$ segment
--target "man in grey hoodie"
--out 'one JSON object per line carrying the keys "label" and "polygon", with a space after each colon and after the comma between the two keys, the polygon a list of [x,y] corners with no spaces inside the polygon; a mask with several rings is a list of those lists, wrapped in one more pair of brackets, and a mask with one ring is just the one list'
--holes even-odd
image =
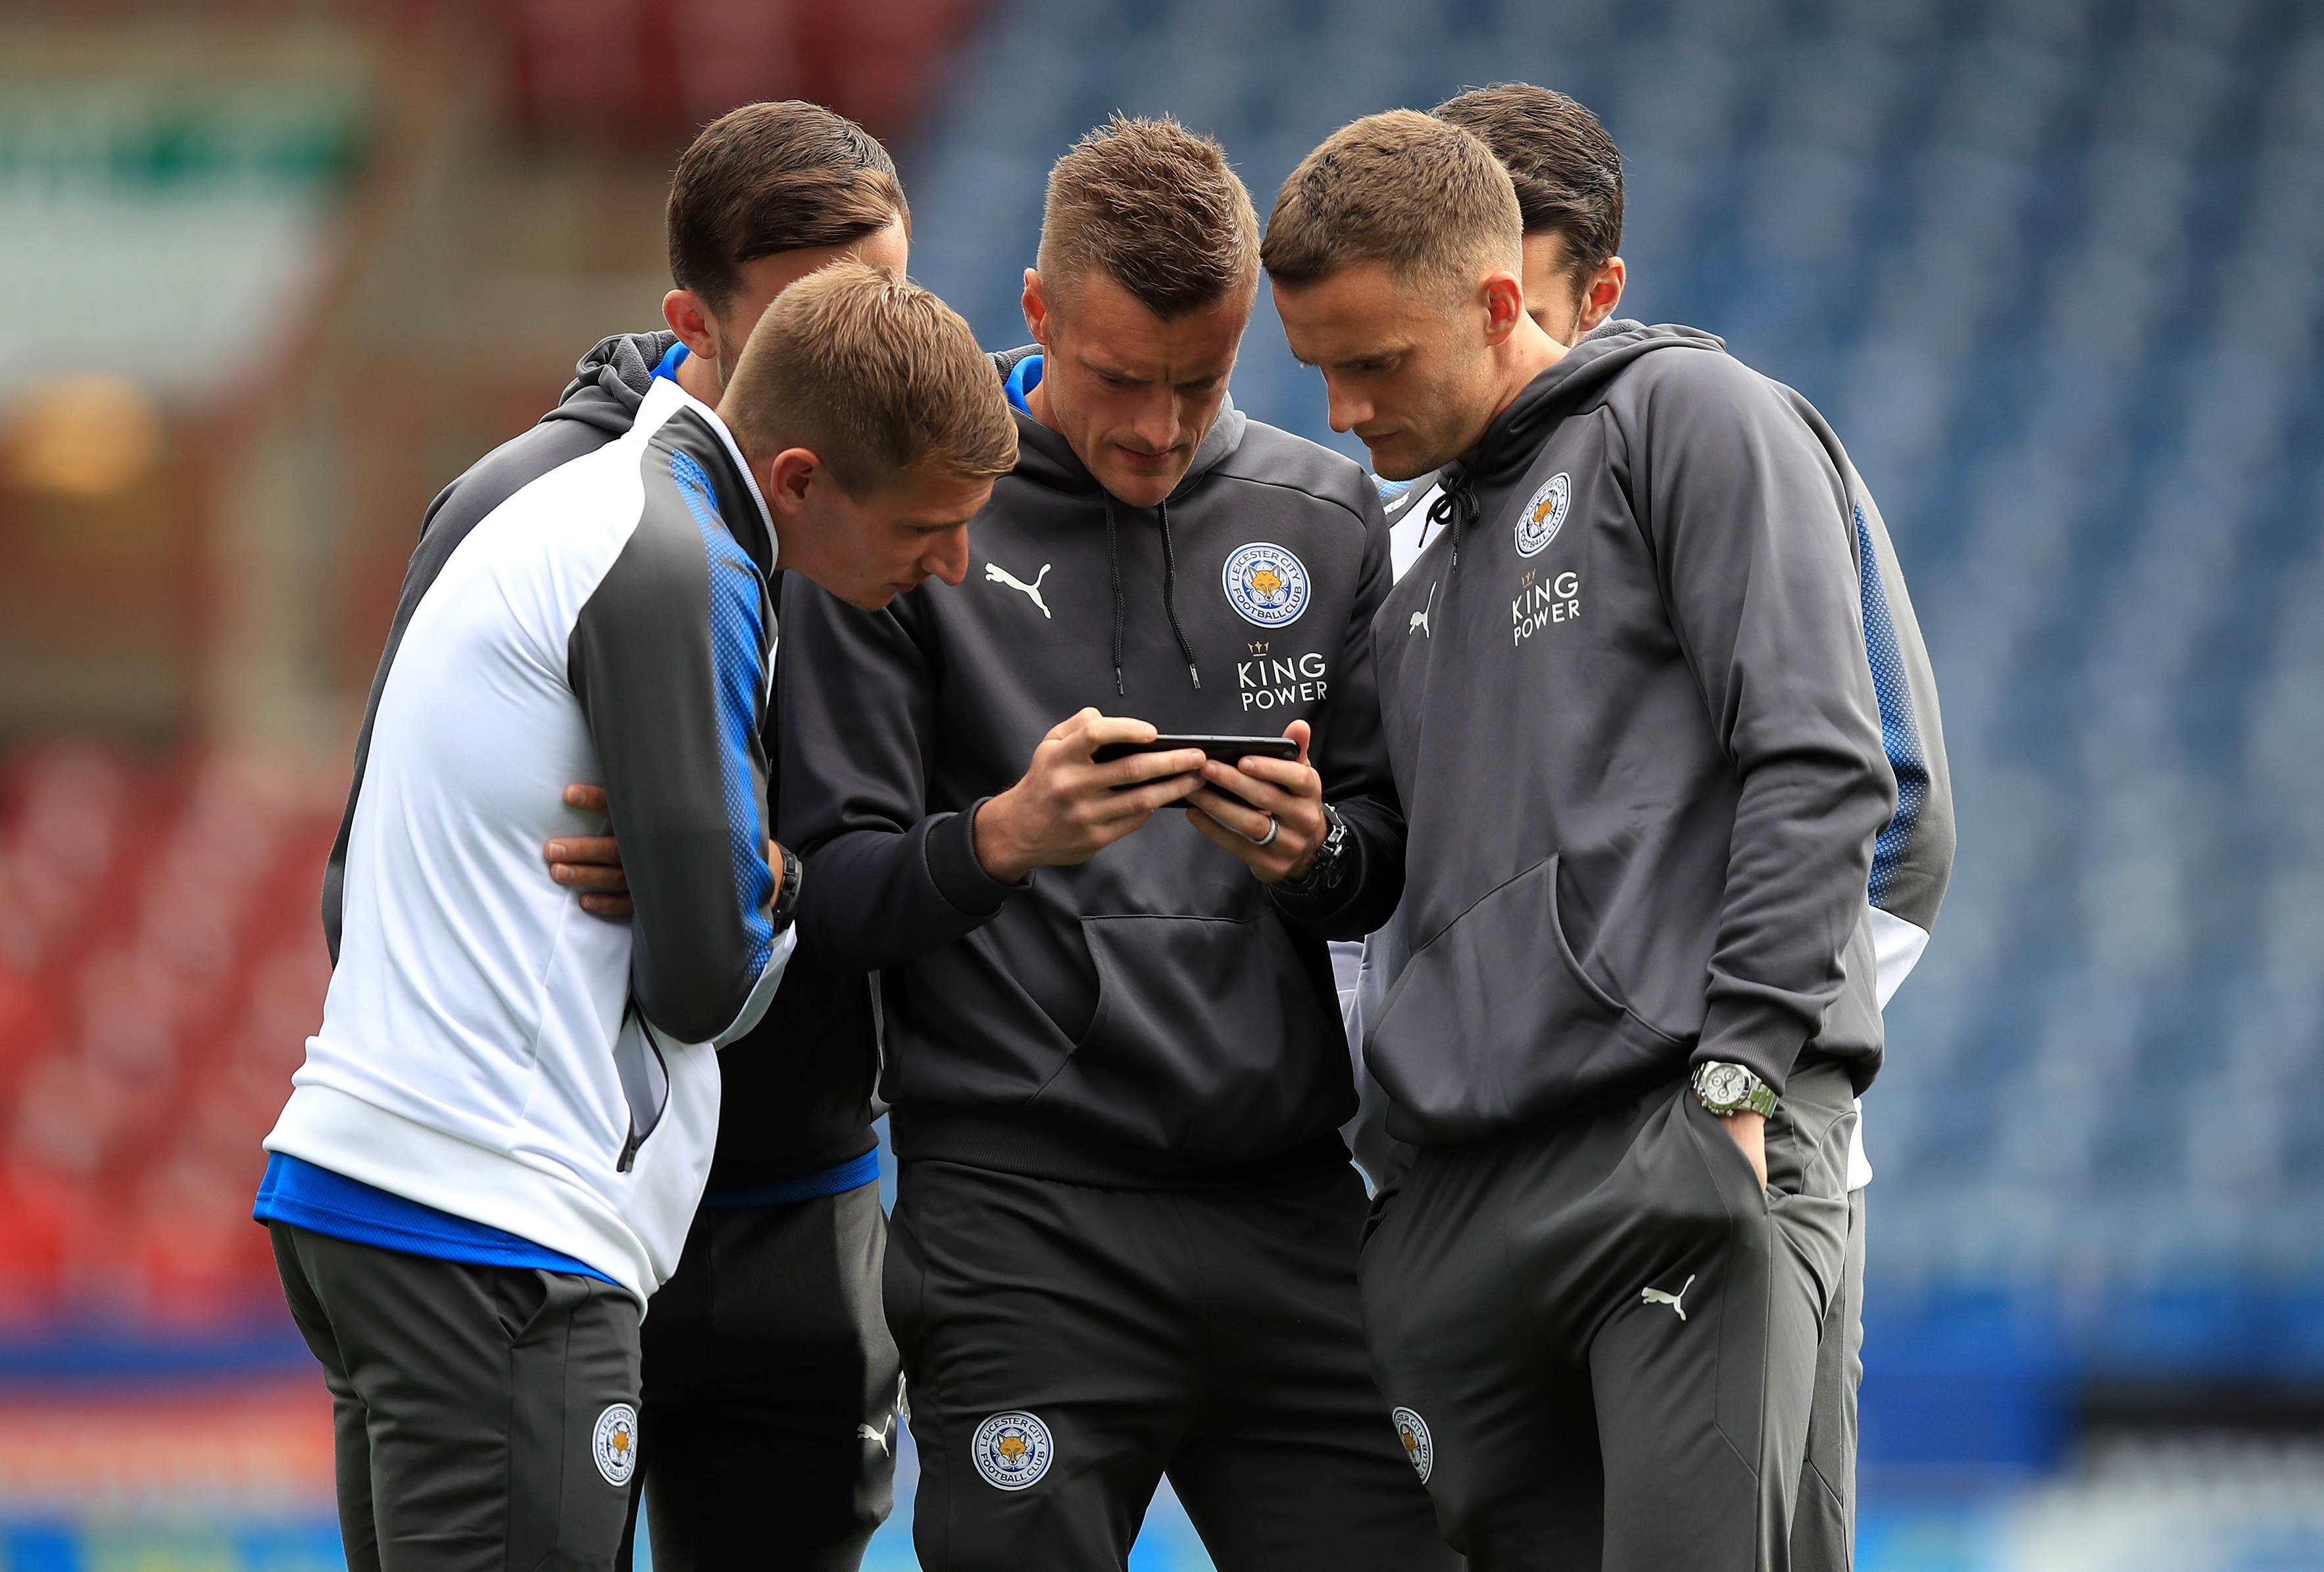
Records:
{"label": "man in grey hoodie", "polygon": [[1830,429],[1805,406],[1688,329],[1630,327],[1561,345],[1525,315],[1520,208],[1508,174],[1473,135],[1442,120],[1400,112],[1360,121],[1326,142],[1285,184],[1264,253],[1292,348],[1324,372],[1335,427],[1356,431],[1390,479],[1442,469],[1443,529],[1383,605],[1373,633],[1392,768],[1410,821],[1407,900],[1414,957],[1372,1031],[1369,1063],[1389,1096],[1388,1132],[1420,1150],[1367,1245],[1361,1273],[1374,1365],[1449,1539],[1478,1566],[1786,1566],[1824,1313],[1842,1274],[1851,1096],[1877,1069],[1881,1040],[1866,888],[1873,842],[1897,804],[1864,643],[1857,532],[1868,502]]}
{"label": "man in grey hoodie", "polygon": [[[1366,1198],[1334,1131],[1354,1108],[1324,945],[1378,925],[1401,889],[1403,825],[1388,785],[1371,674],[1371,619],[1388,578],[1379,498],[1358,464],[1237,411],[1226,386],[1258,286],[1257,215],[1219,147],[1169,121],[1116,121],[1087,135],[1054,169],[1025,313],[1039,347],[995,357],[1018,416],[1019,464],[973,524],[970,575],[866,615],[797,580],[783,597],[781,836],[808,860],[800,944],[843,972],[877,971],[899,1185],[885,1284],[921,1462],[914,1540],[928,1572],[1121,1567],[1157,1484],[1167,1474],[1219,1566],[1417,1572],[1452,1565],[1367,1368],[1354,1268]],[[1154,741],[1157,734],[1288,734],[1299,758],[1215,762],[1184,748],[1108,759],[1099,749]]]}
{"label": "man in grey hoodie", "polygon": [[[1554,339],[1571,348],[1586,335],[1635,333],[1639,323],[1611,319],[1628,280],[1619,250],[1624,198],[1620,154],[1593,114],[1568,97],[1540,87],[1509,82],[1465,93],[1430,112],[1478,135],[1512,175],[1525,226],[1523,281],[1526,311]],[[1955,832],[1936,686],[1909,594],[1878,510],[1866,496],[1857,524],[1866,652],[1880,696],[1883,740],[1900,789],[1897,814],[1877,837],[1867,894],[1882,1007],[1913,970],[1928,942],[1950,871]],[[1804,1471],[1790,1546],[1794,1571],[1853,1567],[1855,1459],[1866,1249],[1866,1191],[1874,1172],[1865,1155],[1860,1109],[1849,1158],[1849,1222],[1845,1268],[1823,1323]],[[1363,968],[1348,1010],[1352,1048],[1360,1057],[1364,1022],[1378,1017],[1410,951],[1401,912],[1363,945]],[[1395,573],[1400,578],[1442,527],[1429,519],[1441,491],[1434,472],[1409,482],[1383,483]],[[1370,1167],[1397,1163],[1381,1122],[1386,1097],[1368,1076],[1358,1157]]]}

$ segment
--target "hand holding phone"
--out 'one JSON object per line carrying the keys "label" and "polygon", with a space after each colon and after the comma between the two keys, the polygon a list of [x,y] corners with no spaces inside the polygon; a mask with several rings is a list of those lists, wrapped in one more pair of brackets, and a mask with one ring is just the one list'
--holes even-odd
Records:
{"label": "hand holding phone", "polygon": [[1076,865],[1142,826],[1157,808],[1185,798],[1201,786],[1206,755],[1197,748],[1157,746],[1158,733],[1150,723],[1086,708],[1051,730],[1038,745],[1021,780],[981,805],[971,830],[978,862],[991,877],[1005,884],[1019,883],[1035,867]]}
{"label": "hand holding phone", "polygon": [[1243,754],[1232,763],[1207,756],[1202,767],[1203,787],[1185,800],[1188,820],[1202,834],[1245,861],[1260,881],[1271,884],[1306,873],[1327,831],[1320,775],[1305,760],[1312,731],[1305,721],[1294,721],[1278,741],[1291,745],[1288,758],[1278,750]]}

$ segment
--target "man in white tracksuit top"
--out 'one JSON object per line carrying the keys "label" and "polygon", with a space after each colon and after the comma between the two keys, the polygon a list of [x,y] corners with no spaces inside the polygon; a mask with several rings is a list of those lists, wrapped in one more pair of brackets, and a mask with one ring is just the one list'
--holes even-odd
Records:
{"label": "man in white tracksuit top", "polygon": [[[758,1024],[784,974],[803,869],[768,840],[764,719],[776,627],[768,578],[778,560],[867,607],[929,575],[965,570],[965,525],[1016,450],[1005,404],[964,322],[923,290],[853,260],[794,284],[763,317],[717,410],[657,379],[626,435],[521,488],[439,559],[387,657],[337,896],[338,950],[323,1018],[276,1129],[254,1215],[270,1227],[288,1301],[334,1395],[342,1531],[351,1568],[608,1567],[622,1534],[636,1457],[640,1319],[645,1300],[674,1272],[709,1169],[720,1105],[717,1049]],[[603,784],[636,909],[627,925],[586,915],[574,892],[541,877],[540,843],[595,827],[561,802],[570,781]]]}

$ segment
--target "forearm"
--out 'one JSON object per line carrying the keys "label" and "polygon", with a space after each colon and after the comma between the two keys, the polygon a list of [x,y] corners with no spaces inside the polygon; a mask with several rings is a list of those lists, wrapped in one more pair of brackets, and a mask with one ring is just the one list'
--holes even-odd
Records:
{"label": "forearm", "polygon": [[868,829],[841,832],[820,844],[809,857],[798,921],[802,938],[825,967],[846,976],[900,964],[964,937],[995,915],[1018,887],[993,880],[977,863],[972,837],[973,805],[964,812],[934,814],[902,831]]}
{"label": "forearm", "polygon": [[1730,843],[1728,878],[1710,969],[1704,1025],[1693,1059],[1743,1063],[1780,1093],[1802,1047],[1814,1037],[1846,979],[1841,955],[1862,920],[1872,837],[1887,818],[1894,800],[1886,773],[1874,756],[1836,753],[1765,762],[1747,776]]}

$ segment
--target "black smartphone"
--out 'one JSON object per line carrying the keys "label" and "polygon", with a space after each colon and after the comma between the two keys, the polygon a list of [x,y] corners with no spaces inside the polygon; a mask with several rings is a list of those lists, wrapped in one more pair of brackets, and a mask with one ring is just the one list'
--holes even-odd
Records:
{"label": "black smartphone", "polygon": [[1094,762],[1106,763],[1134,754],[1199,749],[1211,759],[1231,765],[1247,757],[1259,756],[1295,762],[1298,758],[1298,745],[1290,739],[1280,737],[1205,735],[1161,735],[1146,743],[1109,743],[1097,748],[1093,756]]}

